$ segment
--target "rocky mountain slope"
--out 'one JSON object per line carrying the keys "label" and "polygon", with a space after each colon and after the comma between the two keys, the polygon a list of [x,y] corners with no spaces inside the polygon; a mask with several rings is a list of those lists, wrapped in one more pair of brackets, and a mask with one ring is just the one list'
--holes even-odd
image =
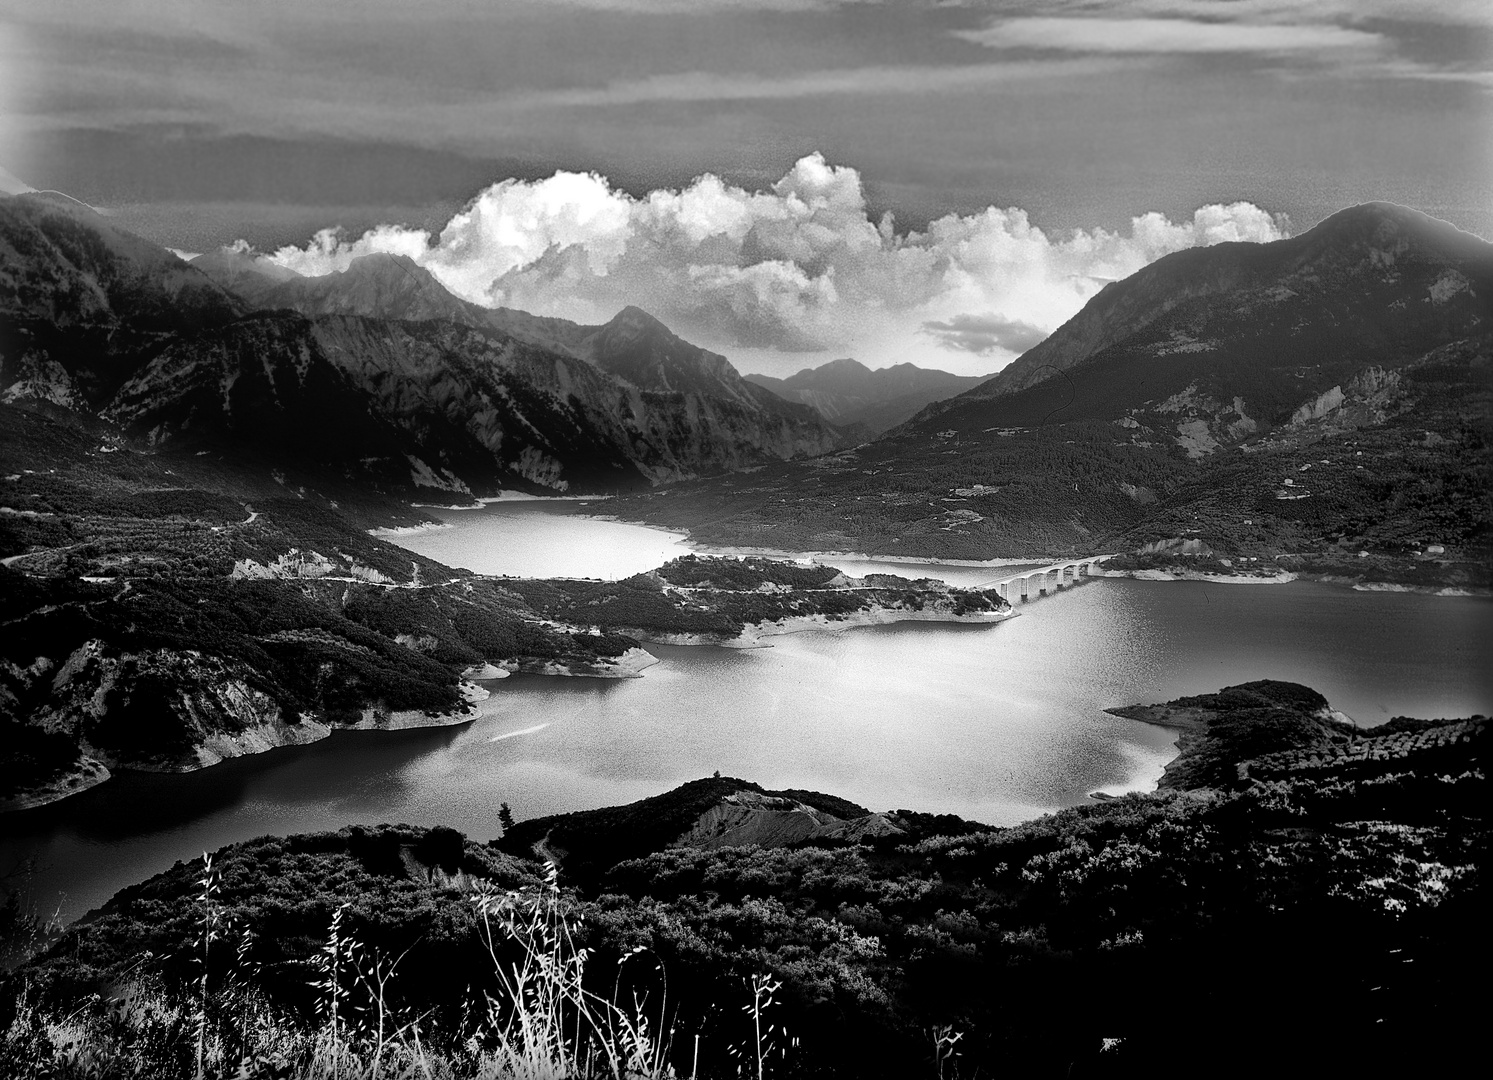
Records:
{"label": "rocky mountain slope", "polygon": [[0,197],[0,398],[7,400],[44,400],[67,408],[94,409],[103,405],[137,366],[174,337],[225,324],[243,313],[243,302],[169,252],[112,226],[96,213],[61,196],[35,193]]}
{"label": "rocky mountain slope", "polygon": [[555,491],[613,491],[830,449],[835,437],[824,425],[721,396],[642,390],[582,361],[497,333],[447,321],[402,322],[351,316],[304,317],[287,312],[259,312],[236,323],[171,344],[123,385],[100,415],[156,445],[231,446],[262,459],[305,457],[378,479],[470,495],[503,486]]}
{"label": "rocky mountain slope", "polygon": [[1341,211],[1300,236],[1264,244],[1230,243],[1174,253],[1101,290],[1077,315],[986,383],[960,396],[928,407],[909,426],[1034,425],[1056,419],[1132,420],[1197,456],[1289,423],[1301,405],[1342,388],[1370,367],[1395,368],[1457,341],[1493,342],[1493,245],[1412,209],[1372,202]]}
{"label": "rocky mountain slope", "polygon": [[589,326],[504,308],[489,309],[463,301],[446,290],[430,272],[407,257],[375,254],[354,259],[344,271],[306,278],[243,252],[226,249],[193,261],[256,309],[289,308],[308,316],[353,315],[386,320],[439,320],[530,346],[530,350],[584,362],[620,383],[628,400],[614,420],[632,431],[619,445],[626,458],[638,439],[641,470],[655,480],[737,468],[769,460],[817,454],[833,448],[840,438],[814,411],[792,405],[746,381],[724,357],[685,342],[640,308],[627,307],[605,325]]}
{"label": "rocky mountain slope", "polygon": [[693,347],[635,308],[602,327],[558,326],[572,346],[539,345],[501,329],[508,322],[530,331],[546,321],[466,305],[408,259],[377,255],[357,260],[343,273],[304,279],[243,251],[225,250],[188,265],[169,252],[113,228],[92,210],[29,195],[0,198],[0,391],[7,401],[41,401],[101,417],[158,447],[173,444],[229,449],[268,464],[309,459],[337,472],[409,490],[432,488],[467,497],[508,485],[534,490],[613,491],[827,451],[840,438],[817,414],[745,383],[725,359]]}
{"label": "rocky mountain slope", "polygon": [[841,427],[856,429],[869,438],[900,424],[931,403],[953,397],[987,381],[981,376],[960,376],[907,363],[874,370],[849,358],[829,362],[816,368],[805,368],[785,380],[761,374],[746,375],[747,380],[772,391],[782,399],[812,406],[829,421]]}
{"label": "rocky mountain slope", "polygon": [[1487,588],[1493,534],[1493,245],[1410,211],[1376,204],[1343,212],[1295,240],[1182,252],[1105,289],[1079,316],[1028,355],[1071,363],[1032,385],[1001,392],[1002,379],[1016,385],[1029,364],[929,409],[876,442],[804,465],[789,464],[674,489],[666,500],[640,495],[617,509],[663,525],[692,527],[707,542],[968,558],[1135,550],[1160,543],[1191,541],[1220,573],[1239,565],[1417,587]]}

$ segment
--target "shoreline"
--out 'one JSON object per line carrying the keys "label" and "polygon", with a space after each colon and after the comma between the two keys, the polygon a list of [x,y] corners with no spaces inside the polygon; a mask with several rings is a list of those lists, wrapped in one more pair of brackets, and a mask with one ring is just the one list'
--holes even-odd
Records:
{"label": "shoreline", "polygon": [[[583,510],[573,516],[639,527],[667,537],[701,555],[725,557],[761,557],[793,562],[833,563],[838,559],[878,564],[999,570],[1010,567],[1037,566],[1065,561],[1070,556],[1001,557],[981,560],[905,555],[879,555],[847,550],[793,550],[745,545],[715,545],[695,540],[689,529],[629,519],[606,513],[588,513]],[[1362,592],[1404,592],[1438,596],[1493,597],[1493,590],[1457,585],[1418,585],[1348,578],[1337,575],[1281,570],[1269,575],[1252,573],[1214,574],[1178,568],[1173,569],[1097,570],[1092,576],[1154,581],[1201,581],[1220,584],[1284,584],[1298,580],[1340,584]],[[533,496],[506,492],[507,497],[481,499],[482,506],[501,502],[546,503],[604,501],[612,496]],[[380,538],[416,535],[428,529],[457,528],[457,523],[444,522],[369,531]],[[481,506],[438,507],[410,504],[428,509],[475,510]],[[491,577],[516,576],[487,574]]]}
{"label": "shoreline", "polygon": [[1157,582],[1190,581],[1222,584],[1257,585],[1280,585],[1298,581],[1344,586],[1355,592],[1397,593],[1433,596],[1476,598],[1493,598],[1493,590],[1453,585],[1413,585],[1401,583],[1362,580],[1336,575],[1284,570],[1271,575],[1255,574],[1239,574],[1227,575],[1185,570],[1144,569],[1140,570],[1115,570],[1101,569],[1092,576]]}
{"label": "shoreline", "polygon": [[1101,569],[1092,576],[1098,577],[1121,578],[1160,582],[1169,581],[1199,581],[1222,584],[1267,585],[1285,584],[1301,579],[1297,572],[1281,571],[1271,575],[1234,574],[1230,575],[1219,575],[1187,570],[1169,571],[1154,569],[1130,570],[1113,570]]}
{"label": "shoreline", "polygon": [[0,801],[0,816],[53,804],[109,781],[116,772],[167,774],[187,774],[210,769],[226,761],[263,754],[276,749],[311,745],[344,731],[390,731],[455,726],[471,722],[481,715],[476,705],[491,696],[488,690],[464,678],[459,688],[465,704],[453,713],[428,713],[417,710],[385,711],[373,706],[362,709],[360,719],[352,724],[332,724],[308,717],[293,725],[278,718],[246,726],[236,734],[216,733],[191,746],[192,759],[156,766],[140,765],[108,767],[87,753],[76,766],[58,778]]}
{"label": "shoreline", "polygon": [[[819,613],[746,624],[735,636],[625,628],[613,628],[641,643],[617,657],[599,657],[591,661],[526,660],[488,661],[462,671],[460,689],[465,705],[453,713],[429,713],[418,710],[389,711],[366,706],[355,723],[334,725],[309,717],[294,725],[277,719],[249,725],[236,734],[217,733],[192,746],[194,760],[159,766],[115,766],[119,772],[182,774],[206,770],[225,761],[319,742],[338,732],[389,731],[455,726],[473,722],[482,714],[476,706],[492,694],[477,682],[493,682],[519,674],[564,678],[635,679],[664,661],[641,645],[746,649],[772,648],[762,639],[812,631],[844,632],[856,628],[910,622],[995,625],[1020,615],[1014,608],[957,615],[951,612],[900,609],[878,606],[836,619]],[[77,765],[53,780],[0,801],[0,816],[53,804],[107,782],[115,774],[102,762],[85,755]]]}
{"label": "shoreline", "polygon": [[708,646],[735,649],[759,649],[772,647],[761,639],[814,631],[843,632],[857,628],[915,622],[988,625],[1006,621],[1021,614],[1012,608],[997,612],[974,612],[958,616],[950,612],[909,611],[879,606],[836,619],[822,614],[794,616],[748,624],[734,637],[704,633],[655,631],[638,628],[620,628],[617,632],[654,644],[685,647]]}
{"label": "shoreline", "polygon": [[1007,566],[1039,565],[1057,560],[1034,557],[993,558],[988,560],[946,559],[921,556],[879,555],[850,551],[794,551],[776,548],[735,545],[713,545],[695,540],[688,528],[667,526],[624,518],[616,515],[580,513],[574,516],[635,526],[672,536],[702,555],[745,557],[755,556],[790,561],[847,559],[881,563],[1000,569]]}
{"label": "shoreline", "polygon": [[472,722],[482,715],[477,705],[492,694],[475,680],[496,681],[521,673],[560,677],[619,679],[641,678],[644,670],[663,662],[645,649],[635,646],[616,658],[599,657],[594,661],[511,661],[500,664],[488,662],[465,669],[459,687],[464,705],[453,712],[431,713],[418,710],[388,711],[375,706],[364,707],[357,722],[332,724],[308,716],[295,725],[276,719],[248,725],[235,734],[216,733],[191,746],[191,759],[160,765],[109,766],[86,753],[75,765],[53,779],[0,800],[0,817],[57,803],[108,781],[118,772],[185,774],[209,769],[228,760],[250,757],[281,748],[311,745],[342,732],[393,731],[457,726]]}

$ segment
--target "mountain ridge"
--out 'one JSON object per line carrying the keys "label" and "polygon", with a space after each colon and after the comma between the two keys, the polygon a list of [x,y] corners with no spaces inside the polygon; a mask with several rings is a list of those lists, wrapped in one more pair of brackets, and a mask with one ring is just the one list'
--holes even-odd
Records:
{"label": "mountain ridge", "polygon": [[785,379],[761,374],[748,374],[745,378],[785,399],[814,407],[829,421],[846,428],[856,427],[873,436],[904,422],[933,401],[950,397],[980,384],[986,377],[955,375],[941,370],[925,368],[906,362],[874,370],[851,358],[843,358],[812,368],[805,368]]}
{"label": "mountain ridge", "polygon": [[468,498],[512,483],[526,490],[615,491],[833,449],[841,437],[815,413],[745,383],[725,358],[684,342],[646,314],[631,308],[600,328],[481,309],[454,296],[408,257],[378,254],[355,259],[345,271],[308,279],[237,248],[202,256],[190,263],[81,209],[56,207],[23,195],[6,198],[0,211],[0,242],[10,256],[0,277],[0,394],[6,402],[39,401],[117,422],[153,447],[175,442],[232,448],[266,462],[304,453],[332,468],[413,489],[434,488]]}
{"label": "mountain ridge", "polygon": [[[1274,352],[1278,368],[1282,358],[1311,365],[1314,352],[1328,351],[1334,375],[1354,366],[1340,340],[1347,337],[1356,346],[1393,346],[1406,318],[1421,315],[1395,288],[1409,272],[1435,308],[1445,309],[1434,345],[1493,330],[1493,244],[1411,208],[1377,201],[1343,209],[1298,236],[1266,243],[1233,242],[1169,253],[1120,282],[1110,282],[1071,319],[988,381],[956,398],[933,405],[909,421],[910,428],[930,423],[951,410],[1020,392],[1125,348],[1155,356],[1217,353],[1210,329],[1239,337],[1254,332],[1247,317],[1266,322],[1282,311],[1296,321],[1251,347]],[[1403,316],[1385,319],[1375,301],[1383,307],[1398,303]],[[1437,267],[1435,278],[1426,281],[1425,267]],[[1411,347],[1401,352],[1422,355],[1427,349]],[[1224,309],[1232,295],[1237,311]],[[1327,329],[1339,341],[1323,341]]]}

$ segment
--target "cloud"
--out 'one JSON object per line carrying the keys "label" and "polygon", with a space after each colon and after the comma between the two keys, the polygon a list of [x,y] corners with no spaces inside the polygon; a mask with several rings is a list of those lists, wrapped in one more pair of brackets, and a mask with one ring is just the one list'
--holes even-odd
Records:
{"label": "cloud", "polygon": [[1047,49],[1095,53],[1222,53],[1315,54],[1325,50],[1378,50],[1386,43],[1379,34],[1329,23],[1307,24],[1285,24],[1195,20],[1182,18],[1032,17],[1001,20],[981,29],[958,32],[959,37],[994,48]]}
{"label": "cloud", "polygon": [[902,95],[951,93],[976,91],[1009,83],[1046,79],[1069,80],[1134,69],[1142,61],[1105,58],[1069,58],[944,65],[881,65],[808,71],[791,75],[732,75],[700,71],[614,81],[604,86],[511,94],[494,105],[509,110],[530,110],[560,107],[613,107],[662,102],[747,101],[816,98],[831,95]]}
{"label": "cloud", "polygon": [[[982,26],[954,30],[953,35],[1000,53],[1074,53],[1088,59],[1228,54],[1255,57],[1271,63],[1289,60],[1291,67],[1274,69],[1280,74],[1310,70],[1367,79],[1410,79],[1487,84],[1486,58],[1457,57],[1461,47],[1450,48],[1444,31],[1427,33],[1433,27],[1471,30],[1474,35],[1493,27],[1493,7],[1484,0],[1130,0],[1072,0],[1068,2],[1025,5],[1019,12],[990,15]],[[1427,52],[1425,59],[1411,60],[1401,52]]]}
{"label": "cloud", "polygon": [[1018,355],[1042,341],[1047,335],[1048,331],[1028,323],[994,314],[976,315],[962,314],[943,321],[929,321],[922,324],[922,329],[939,340],[944,347],[989,356],[998,349]]}
{"label": "cloud", "polygon": [[631,303],[652,311],[683,336],[764,369],[789,364],[784,354],[820,351],[855,356],[873,367],[906,360],[934,365],[973,353],[996,361],[977,364],[982,372],[1007,361],[1070,317],[1108,280],[1126,276],[1170,251],[1232,240],[1273,240],[1285,234],[1285,221],[1250,203],[1205,206],[1181,222],[1153,212],[1134,218],[1123,232],[1099,228],[1048,235],[1017,208],[944,216],[921,231],[898,231],[889,215],[873,219],[858,170],[833,164],[817,153],[804,157],[770,188],[753,192],[707,173],[679,190],[657,189],[637,197],[614,187],[600,174],[559,172],[539,181],[504,180],[487,188],[437,233],[386,224],[353,238],[330,229],[270,255],[276,264],[313,276],[343,269],[355,257],[374,252],[402,253],[425,266],[447,287],[467,300],[596,323]]}

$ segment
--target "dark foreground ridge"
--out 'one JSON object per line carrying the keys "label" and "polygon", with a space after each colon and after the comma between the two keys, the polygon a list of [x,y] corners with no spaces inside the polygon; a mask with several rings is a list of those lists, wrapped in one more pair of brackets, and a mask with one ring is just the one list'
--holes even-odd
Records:
{"label": "dark foreground ridge", "polygon": [[[664,1058],[683,1076],[736,1076],[741,1053],[763,1048],[750,1024],[754,1000],[773,1031],[770,1075],[787,1077],[1104,1076],[1140,1074],[1172,1061],[1192,1075],[1440,1074],[1467,1059],[1483,1041],[1478,983],[1488,969],[1486,720],[1397,721],[1363,733],[1334,718],[1320,695],[1292,683],[1260,682],[1124,713],[1187,728],[1188,741],[1163,790],[1076,807],[1007,829],[904,811],[877,813],[822,793],[764,790],[748,781],[716,776],[628,806],[526,821],[488,845],[448,830],[388,826],[247,842],[167,872],[122,892],[6,979],[0,1001],[0,1058],[11,1075],[49,1075],[72,1032],[87,1039],[97,1068],[56,1074],[192,1076],[205,1039],[215,1075],[312,1075],[333,1046],[365,1074],[376,1053],[419,1074],[476,1075],[516,1014],[498,972],[537,946],[558,962],[578,947],[593,950],[578,981],[607,1001],[645,1000],[655,1031],[674,1033]],[[369,967],[402,958],[378,1000],[351,967]],[[346,960],[355,939],[360,959],[328,984],[329,958]],[[558,884],[532,855],[536,850],[562,861]],[[411,1025],[418,1025],[421,1060],[411,1058]],[[781,983],[765,1006],[760,981]],[[381,1050],[373,1022],[388,1021]]]}

